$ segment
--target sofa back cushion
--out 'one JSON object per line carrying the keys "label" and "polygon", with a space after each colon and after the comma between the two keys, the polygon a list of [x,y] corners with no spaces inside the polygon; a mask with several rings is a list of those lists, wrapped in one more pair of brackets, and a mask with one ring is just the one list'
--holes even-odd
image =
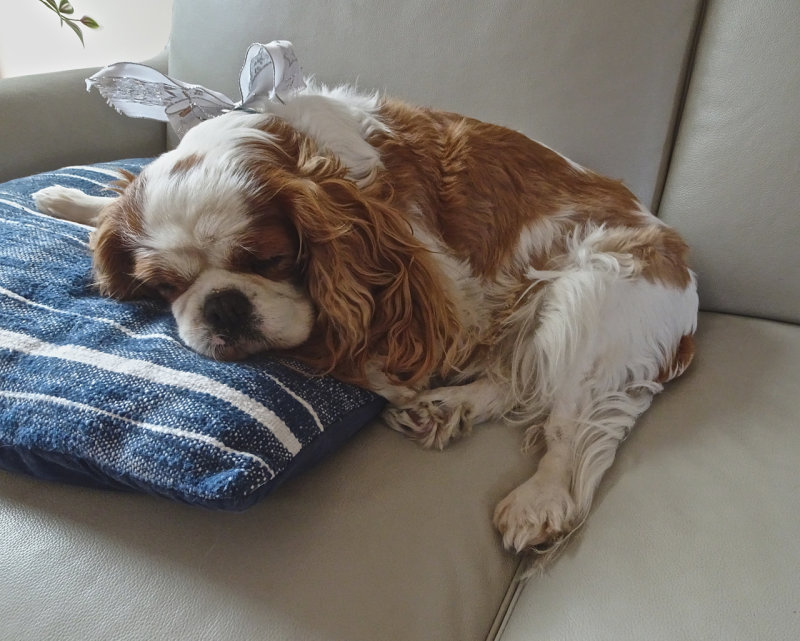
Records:
{"label": "sofa back cushion", "polygon": [[236,98],[238,78],[247,44],[278,39],[292,40],[305,72],[328,84],[357,82],[362,89],[376,89],[406,100],[463,113],[517,129],[592,168],[625,181],[641,199],[650,204],[658,191],[676,103],[683,83],[683,71],[697,15],[699,0],[564,0],[558,3],[547,0],[447,0],[440,2],[417,0],[330,1],[326,0],[240,0],[234,3],[211,0],[175,0],[168,72],[175,78],[206,85]]}
{"label": "sofa back cushion", "polygon": [[800,90],[800,3],[795,0],[756,2],[749,0],[718,0],[710,4],[703,26],[685,109],[660,211],[663,220],[678,227],[692,247],[691,261],[699,276],[701,303],[703,308],[800,323]]}

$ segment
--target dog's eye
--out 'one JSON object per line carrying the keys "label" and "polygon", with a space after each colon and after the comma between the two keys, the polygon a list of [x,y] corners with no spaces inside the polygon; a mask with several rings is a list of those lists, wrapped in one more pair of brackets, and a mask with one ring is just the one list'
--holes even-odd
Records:
{"label": "dog's eye", "polygon": [[278,255],[263,259],[255,259],[251,264],[251,268],[253,271],[260,272],[271,271],[280,266],[286,257]]}
{"label": "dog's eye", "polygon": [[248,264],[248,269],[254,273],[270,278],[274,278],[281,279],[290,277],[294,270],[295,264],[295,260],[292,256],[283,254],[267,257],[269,258],[253,258]]}
{"label": "dog's eye", "polygon": [[153,285],[156,291],[161,297],[170,302],[177,298],[179,291],[177,285],[167,282],[160,282]]}

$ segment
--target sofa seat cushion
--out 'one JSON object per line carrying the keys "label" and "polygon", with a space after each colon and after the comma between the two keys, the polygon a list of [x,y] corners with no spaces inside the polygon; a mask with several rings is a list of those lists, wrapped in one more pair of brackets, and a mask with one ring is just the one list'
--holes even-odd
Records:
{"label": "sofa seat cushion", "polygon": [[677,639],[797,639],[800,628],[798,566],[800,562],[800,512],[797,499],[800,475],[800,326],[727,315],[703,313],[699,323],[696,360],[686,374],[671,385],[640,420],[603,483],[593,511],[581,535],[546,575],[530,582],[521,590],[501,641],[551,641],[583,639],[670,641]]}
{"label": "sofa seat cushion", "polygon": [[138,494],[109,492],[49,483],[0,471],[0,637],[17,641],[128,641],[147,639],[237,641],[256,639],[263,641],[484,641],[516,569],[517,558],[505,552],[490,522],[494,505],[530,472],[533,462],[520,452],[521,431],[502,425],[487,425],[443,452],[424,450],[377,421],[363,429],[333,456],[294,479],[247,511],[238,513],[202,510]]}
{"label": "sofa seat cushion", "polygon": [[244,509],[334,449],[377,414],[385,404],[379,396],[327,377],[315,376],[297,364],[255,356],[242,363],[218,362],[198,355],[180,342],[174,320],[165,304],[148,301],[118,302],[100,296],[92,284],[89,228],[34,212],[31,192],[55,183],[101,195],[120,167],[135,172],[148,160],[130,160],[85,167],[74,167],[0,184],[0,467],[60,481],[136,489],[215,509]]}

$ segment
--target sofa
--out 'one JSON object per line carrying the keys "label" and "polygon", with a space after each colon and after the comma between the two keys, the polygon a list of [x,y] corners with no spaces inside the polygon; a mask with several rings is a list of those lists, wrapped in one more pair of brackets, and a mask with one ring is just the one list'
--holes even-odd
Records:
{"label": "sofa", "polygon": [[[529,576],[527,561],[503,550],[490,518],[496,502],[535,470],[536,456],[521,452],[521,430],[499,423],[487,424],[440,453],[421,449],[375,420],[329,457],[243,513],[212,512],[141,494],[88,489],[0,471],[0,641],[189,640],[376,641],[800,639],[800,118],[800,4],[795,0],[531,0],[457,1],[175,0],[170,46],[152,64],[173,76],[233,95],[247,44],[291,39],[307,73],[328,84],[345,82],[512,127],[607,175],[622,179],[665,222],[677,228],[690,244],[701,297],[696,360],[686,374],[668,386],[638,422],[603,482],[588,521],[559,557],[542,571]],[[156,155],[175,142],[162,123],[121,117],[83,87],[91,69],[0,80],[0,181],[68,165]]]}

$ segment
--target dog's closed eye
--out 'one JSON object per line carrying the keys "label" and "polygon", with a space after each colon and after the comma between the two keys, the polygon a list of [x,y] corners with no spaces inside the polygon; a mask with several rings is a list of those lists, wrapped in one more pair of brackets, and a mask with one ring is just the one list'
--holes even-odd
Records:
{"label": "dog's closed eye", "polygon": [[180,295],[181,289],[177,284],[166,281],[162,281],[151,285],[152,288],[163,298],[168,302],[172,302]]}
{"label": "dog's closed eye", "polygon": [[136,280],[141,283],[145,290],[163,299],[170,304],[188,289],[190,283],[188,279],[179,275],[175,270],[170,268],[158,261],[150,258],[141,257],[136,260],[133,276]]}
{"label": "dog's closed eye", "polygon": [[287,253],[275,253],[259,254],[247,253],[234,262],[232,266],[234,271],[250,273],[272,280],[286,280],[294,278],[297,272],[297,259],[295,255]]}
{"label": "dog's closed eye", "polygon": [[290,257],[283,255],[276,255],[265,258],[254,258],[249,266],[252,271],[265,275],[278,269],[286,266],[287,261],[291,261]]}

